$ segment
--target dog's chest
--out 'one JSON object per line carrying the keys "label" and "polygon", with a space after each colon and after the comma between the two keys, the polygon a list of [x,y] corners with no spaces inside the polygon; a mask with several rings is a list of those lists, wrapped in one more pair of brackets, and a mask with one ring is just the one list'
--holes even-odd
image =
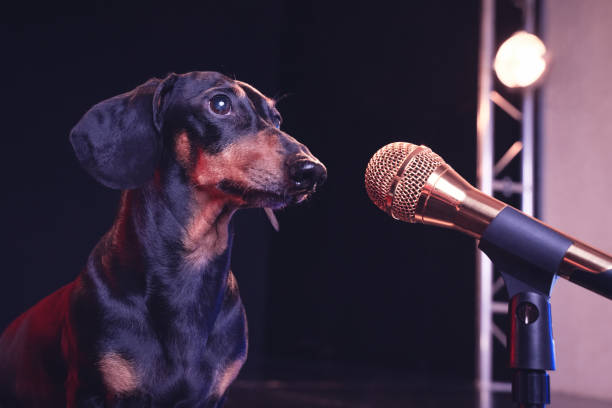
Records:
{"label": "dog's chest", "polygon": [[[153,319],[137,341],[132,340],[105,353],[99,361],[99,367],[105,384],[111,393],[122,396],[146,395],[154,400],[167,401],[190,401],[215,400],[222,397],[230,383],[235,379],[246,358],[247,348],[247,327],[243,308],[239,296],[229,286],[211,330],[198,319],[190,319],[188,315],[194,311],[187,311],[163,323],[167,325],[162,330]],[[231,280],[234,286],[233,276]]]}

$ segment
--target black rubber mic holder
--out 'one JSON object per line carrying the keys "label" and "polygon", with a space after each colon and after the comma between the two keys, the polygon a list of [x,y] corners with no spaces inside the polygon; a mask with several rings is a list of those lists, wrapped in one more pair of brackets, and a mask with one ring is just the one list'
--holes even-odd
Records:
{"label": "black rubber mic holder", "polygon": [[501,271],[510,298],[509,309],[510,320],[508,349],[509,355],[509,365],[513,372],[512,388],[513,400],[522,408],[542,408],[550,403],[550,381],[547,371],[555,369],[555,357],[549,298],[552,287],[557,277],[557,272],[571,241],[540,223],[510,207],[506,207],[491,223],[484,232],[479,243],[479,247]]}

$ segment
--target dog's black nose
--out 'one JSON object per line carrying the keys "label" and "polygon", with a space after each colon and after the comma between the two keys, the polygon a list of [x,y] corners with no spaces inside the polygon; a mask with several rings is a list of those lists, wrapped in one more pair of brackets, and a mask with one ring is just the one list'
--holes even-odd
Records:
{"label": "dog's black nose", "polygon": [[326,180],[327,174],[326,168],[319,162],[309,160],[304,158],[294,161],[289,164],[289,178],[293,185],[291,189],[298,191],[313,191],[318,186],[319,186]]}

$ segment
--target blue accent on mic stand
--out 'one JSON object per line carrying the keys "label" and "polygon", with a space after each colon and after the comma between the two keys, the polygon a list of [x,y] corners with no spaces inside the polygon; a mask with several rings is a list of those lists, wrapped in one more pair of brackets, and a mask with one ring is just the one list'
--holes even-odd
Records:
{"label": "blue accent on mic stand", "polygon": [[541,408],[550,403],[550,381],[546,370],[555,370],[555,360],[549,298],[560,265],[571,241],[535,220],[510,207],[505,207],[492,221],[482,235],[479,247],[501,271],[510,297],[509,309],[510,319],[509,342],[509,354],[510,368],[514,370],[512,386],[513,400],[522,408]]}

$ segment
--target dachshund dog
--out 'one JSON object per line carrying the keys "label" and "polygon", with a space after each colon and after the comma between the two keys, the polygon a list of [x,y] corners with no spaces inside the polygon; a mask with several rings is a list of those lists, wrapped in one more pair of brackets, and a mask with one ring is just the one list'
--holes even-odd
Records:
{"label": "dachshund dog", "polygon": [[45,298],[15,320],[0,337],[0,407],[220,407],[247,354],[247,324],[235,279],[229,267],[232,241],[231,216],[237,209],[249,207],[280,208],[305,200],[326,178],[326,169],[306,147],[279,129],[281,118],[272,100],[247,84],[213,72],[195,72],[150,80],[132,91],[101,102],[88,111],[70,132],[70,140],[81,166],[101,184],[123,191],[116,221],[91,252],[84,270],[74,281]]}

